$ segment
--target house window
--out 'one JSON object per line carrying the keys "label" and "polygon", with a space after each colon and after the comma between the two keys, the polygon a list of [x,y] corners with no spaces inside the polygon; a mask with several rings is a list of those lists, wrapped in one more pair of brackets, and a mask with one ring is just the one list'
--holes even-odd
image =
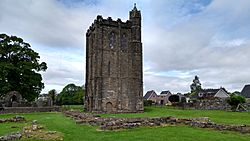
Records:
{"label": "house window", "polygon": [[116,37],[114,32],[111,32],[109,36],[109,47],[112,49],[115,47]]}

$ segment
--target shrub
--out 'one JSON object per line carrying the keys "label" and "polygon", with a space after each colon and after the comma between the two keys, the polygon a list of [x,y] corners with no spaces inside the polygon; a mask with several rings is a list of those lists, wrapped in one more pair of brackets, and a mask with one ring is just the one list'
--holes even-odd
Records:
{"label": "shrub", "polygon": [[226,101],[233,107],[231,108],[235,110],[238,105],[246,102],[246,101],[245,97],[239,95],[233,94],[231,94],[229,99]]}
{"label": "shrub", "polygon": [[153,101],[151,100],[144,100],[143,103],[144,101],[144,106],[152,106]]}

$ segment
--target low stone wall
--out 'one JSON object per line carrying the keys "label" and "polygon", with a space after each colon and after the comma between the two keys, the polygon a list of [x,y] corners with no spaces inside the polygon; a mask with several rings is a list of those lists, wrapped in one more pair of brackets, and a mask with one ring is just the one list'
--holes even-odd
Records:
{"label": "low stone wall", "polygon": [[208,110],[224,110],[228,111],[231,110],[231,106],[229,105],[225,99],[215,99],[211,100],[198,100],[192,103],[186,103],[182,105],[180,105],[182,108],[187,109],[191,109]]}
{"label": "low stone wall", "polygon": [[99,127],[103,130],[111,130],[124,129],[128,129],[143,126],[154,126],[175,125],[187,125],[195,127],[205,128],[209,128],[219,130],[223,130],[236,131],[242,133],[250,133],[250,126],[246,125],[233,125],[217,124],[211,121],[210,121],[208,117],[194,118],[185,118],[167,117],[163,117],[149,118],[145,117],[141,118],[102,118],[98,116],[90,114],[78,112],[79,111],[65,111],[64,114],[69,117],[73,118],[78,124],[88,124],[96,126],[101,126]]}
{"label": "low stone wall", "polygon": [[250,110],[250,102],[248,102],[243,104],[242,104],[249,112]]}
{"label": "low stone wall", "polygon": [[50,112],[59,111],[62,109],[58,106],[54,106],[56,107],[4,107],[4,109],[0,110],[0,114],[13,113],[24,113],[39,112]]}

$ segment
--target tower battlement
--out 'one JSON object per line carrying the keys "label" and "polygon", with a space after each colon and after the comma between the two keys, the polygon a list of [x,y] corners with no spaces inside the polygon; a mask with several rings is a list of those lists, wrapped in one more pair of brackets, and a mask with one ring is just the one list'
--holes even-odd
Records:
{"label": "tower battlement", "polygon": [[86,35],[88,36],[92,30],[93,31],[97,26],[107,26],[116,27],[127,28],[131,28],[132,24],[133,23],[129,20],[128,20],[125,22],[124,22],[119,18],[116,20],[114,20],[110,17],[109,17],[106,19],[105,19],[100,15],[98,15],[92,24],[87,31]]}

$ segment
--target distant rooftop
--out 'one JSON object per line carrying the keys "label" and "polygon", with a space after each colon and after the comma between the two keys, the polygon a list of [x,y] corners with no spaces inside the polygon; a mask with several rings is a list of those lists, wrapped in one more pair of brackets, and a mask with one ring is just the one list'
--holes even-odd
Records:
{"label": "distant rooftop", "polygon": [[170,93],[171,95],[171,92],[167,90],[168,91],[163,91],[159,94],[166,94]]}
{"label": "distant rooftop", "polygon": [[147,93],[145,94],[143,98],[146,99],[148,99],[154,92],[156,94],[154,90],[150,90],[152,91],[147,91]]}
{"label": "distant rooftop", "polygon": [[247,98],[250,98],[250,84],[246,85],[245,85],[241,92],[241,95]]}

